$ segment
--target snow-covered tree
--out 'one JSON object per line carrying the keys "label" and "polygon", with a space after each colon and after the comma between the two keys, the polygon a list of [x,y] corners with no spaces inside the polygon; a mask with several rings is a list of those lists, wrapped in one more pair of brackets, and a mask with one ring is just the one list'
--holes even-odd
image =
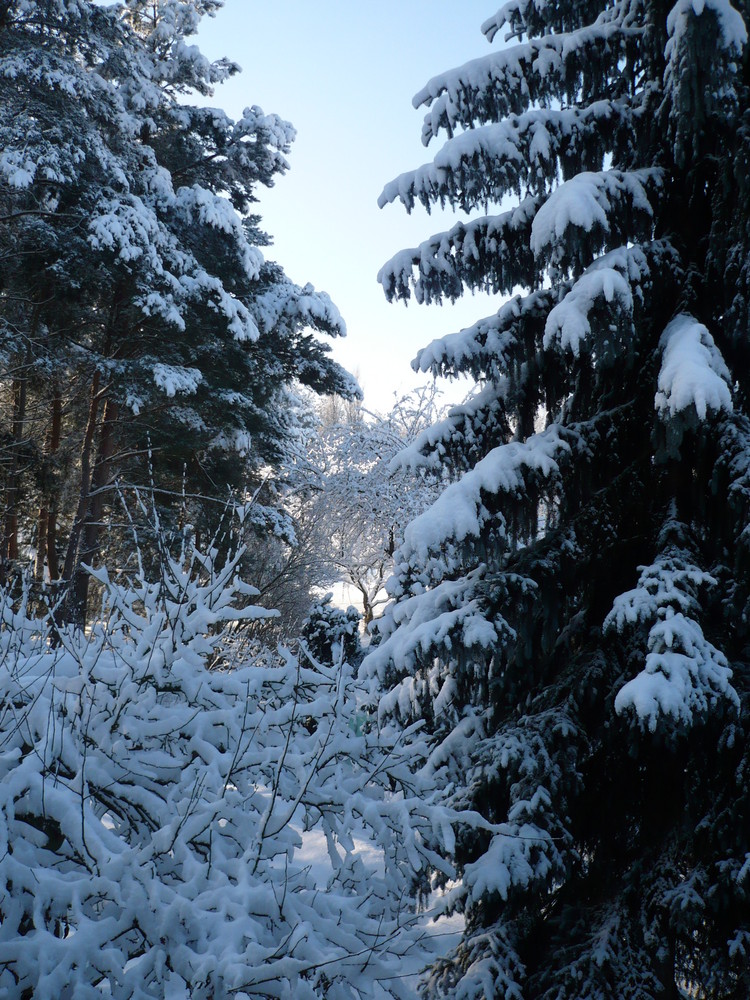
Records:
{"label": "snow-covered tree", "polygon": [[336,1000],[412,996],[405,974],[420,963],[424,931],[410,903],[415,878],[431,859],[424,845],[448,815],[436,804],[428,770],[415,785],[412,762],[424,758],[426,746],[418,733],[356,723],[361,692],[339,642],[319,661],[303,643],[297,656],[284,648],[272,654],[252,640],[252,625],[275,614],[252,603],[257,592],[238,579],[239,551],[223,562],[188,545],[171,554],[162,537],[160,576],[117,580],[103,569],[96,572],[105,594],[101,613],[87,632],[57,622],[54,610],[35,616],[27,597],[0,596],[0,995],[17,1000],[97,1000],[104,995],[127,1000],[281,998]]}
{"label": "snow-covered tree", "polygon": [[380,645],[362,667],[375,684],[386,685],[380,713],[427,720],[453,781],[453,801],[482,813],[492,829],[467,828],[455,847],[461,876],[448,901],[466,915],[463,942],[431,971],[427,994],[469,1000],[596,1000],[692,997],[740,1000],[750,994],[750,534],[750,347],[748,322],[750,239],[750,72],[745,3],[636,0],[510,0],[482,26],[490,42],[504,33],[509,44],[430,81],[413,101],[425,108],[423,143],[447,136],[432,161],[386,185],[380,203],[449,204],[470,217],[395,256],[379,273],[388,298],[436,302],[481,287],[505,297],[496,314],[425,348],[417,367],[446,377],[467,373],[479,383],[472,401],[423,434],[401,459],[404,466],[448,467],[459,479],[405,532]]}
{"label": "snow-covered tree", "polygon": [[367,626],[384,602],[384,583],[392,573],[394,552],[401,542],[406,525],[439,495],[439,480],[429,472],[394,467],[393,461],[403,448],[414,440],[438,416],[439,408],[434,385],[396,398],[390,412],[382,415],[360,410],[354,417],[323,426],[321,439],[322,476],[308,516],[326,539],[324,579],[341,581],[355,592]]}
{"label": "snow-covered tree", "polygon": [[344,323],[327,295],[294,284],[259,248],[267,241],[252,210],[257,185],[269,185],[287,167],[286,156],[295,132],[286,121],[250,106],[236,123],[219,109],[189,104],[191,94],[209,95],[214,85],[239,68],[224,61],[210,64],[188,40],[204,14],[213,14],[223,5],[217,0],[133,0],[111,7],[83,0],[14,0],[0,5],[0,249],[3,270],[0,291],[0,341],[3,399],[8,402],[3,441],[5,507],[0,560],[13,561],[24,546],[36,548],[38,573],[61,578],[68,590],[71,617],[82,617],[88,578],[81,565],[96,561],[113,478],[139,482],[147,446],[166,512],[175,493],[194,497],[190,520],[200,523],[200,496],[245,489],[264,465],[277,462],[295,421],[286,403],[288,386],[298,381],[314,390],[352,394],[358,390],[312,332],[341,335]]}
{"label": "snow-covered tree", "polygon": [[326,564],[328,579],[341,581],[355,592],[367,627],[384,601],[383,587],[393,569],[393,555],[401,541],[405,526],[440,493],[434,476],[422,470],[414,471],[391,467],[393,460],[437,415],[437,406],[434,386],[396,399],[393,407],[385,416],[361,411],[352,418],[323,427],[322,446],[324,473],[311,512],[313,522],[328,540]]}
{"label": "snow-covered tree", "polygon": [[431,385],[397,398],[387,414],[370,413],[356,401],[334,396],[311,400],[302,429],[281,465],[278,487],[289,525],[281,524],[275,535],[256,540],[251,547],[251,576],[261,591],[263,601],[282,610],[282,625],[296,629],[307,616],[313,596],[337,584],[345,584],[348,595],[361,609],[366,627],[385,602],[384,583],[393,570],[393,555],[402,538],[406,524],[429,505],[440,493],[439,479],[432,474],[392,467],[393,459],[440,413],[437,390]]}

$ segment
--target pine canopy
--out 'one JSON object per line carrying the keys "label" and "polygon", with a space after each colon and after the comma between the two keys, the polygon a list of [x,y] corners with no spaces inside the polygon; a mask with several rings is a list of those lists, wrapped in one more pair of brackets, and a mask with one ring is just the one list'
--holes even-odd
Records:
{"label": "pine canopy", "polygon": [[493,52],[430,80],[413,101],[424,108],[423,143],[445,139],[432,161],[386,185],[380,203],[451,205],[469,217],[388,261],[379,277],[388,298],[435,302],[481,288],[503,297],[497,313],[420,351],[416,367],[448,378],[467,373],[477,381],[477,392],[401,456],[405,465],[448,468],[454,479],[431,509],[409,525],[399,554],[381,641],[363,667],[386,690],[380,713],[425,719],[442,745],[438,755],[455,807],[475,811],[455,845],[456,884],[446,889],[446,904],[465,914],[464,939],[427,980],[430,997],[518,1000],[594,1000],[692,997],[743,1000],[750,994],[750,353],[748,310],[750,299],[750,74],[745,3],[637,0],[512,0],[482,25]]}
{"label": "pine canopy", "polygon": [[173,522],[181,491],[198,498],[189,517],[198,525],[208,520],[202,500],[256,487],[264,468],[276,465],[298,428],[289,390],[301,383],[316,392],[357,396],[357,384],[330,356],[330,346],[316,334],[337,337],[345,332],[344,322],[327,294],[294,283],[259,249],[269,242],[252,212],[260,185],[270,186],[288,167],[286,156],[296,133],[289,123],[252,105],[235,121],[218,108],[188,103],[240,69],[225,60],[210,63],[190,41],[203,17],[223,7],[223,0],[131,0],[116,6],[82,0],[3,0],[0,4],[0,403],[10,416],[2,430],[0,464],[3,509],[0,533],[0,582],[10,577],[29,547],[37,549],[36,571],[71,594],[72,616],[83,621],[87,579],[80,566],[96,563],[115,481],[146,488],[155,482]]}

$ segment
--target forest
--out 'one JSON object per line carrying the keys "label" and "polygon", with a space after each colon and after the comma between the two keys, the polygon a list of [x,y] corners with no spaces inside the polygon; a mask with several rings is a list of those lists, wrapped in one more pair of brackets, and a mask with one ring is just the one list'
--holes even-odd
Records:
{"label": "forest", "polygon": [[[331,350],[347,328],[332,295],[288,277],[259,211],[260,195],[293,166],[294,125],[254,104],[233,118],[215,104],[239,65],[205,57],[196,38],[203,20],[220,15],[225,0],[0,0],[0,997],[16,1000],[660,1000],[748,1000],[750,992],[750,66],[749,0],[508,0],[477,27],[477,58],[435,74],[415,96],[428,161],[384,182],[378,205],[455,211],[455,223],[394,254],[373,277],[389,302],[444,303],[478,291],[492,295],[494,312],[421,348],[413,374],[432,377],[378,414]],[[443,404],[440,384],[473,385],[461,403]]]}

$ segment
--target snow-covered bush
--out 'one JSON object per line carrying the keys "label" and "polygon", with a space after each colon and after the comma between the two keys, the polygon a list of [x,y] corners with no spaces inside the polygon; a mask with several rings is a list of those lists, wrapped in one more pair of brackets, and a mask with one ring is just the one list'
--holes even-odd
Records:
{"label": "snow-covered bush", "polygon": [[0,598],[0,996],[41,1000],[84,1000],[101,997],[212,1000],[227,997],[355,998],[410,995],[402,976],[406,960],[418,962],[422,933],[409,898],[441,816],[412,772],[426,750],[414,730],[396,736],[381,728],[358,734],[349,723],[358,703],[353,669],[341,656],[333,666],[286,650],[252,649],[243,626],[275,614],[251,603],[255,592],[238,578],[239,552],[222,563],[185,545],[177,557],[163,555],[160,579],[117,582],[97,571],[104,595],[101,615],[87,632],[54,625],[54,612],[35,617],[25,596]]}

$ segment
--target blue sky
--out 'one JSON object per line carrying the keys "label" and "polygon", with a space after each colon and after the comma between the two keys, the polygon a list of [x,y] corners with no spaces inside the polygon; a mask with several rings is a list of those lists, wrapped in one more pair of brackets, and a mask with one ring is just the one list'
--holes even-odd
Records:
{"label": "blue sky", "polygon": [[[259,211],[275,245],[266,254],[279,261],[293,280],[327,290],[340,309],[350,330],[346,341],[336,346],[336,358],[360,376],[369,408],[387,409],[393,393],[408,390],[419,381],[408,365],[421,346],[495,311],[498,303],[487,296],[468,296],[455,306],[431,307],[387,303],[375,278],[379,267],[394,253],[452,225],[456,217],[416,210],[410,218],[399,204],[378,210],[376,200],[386,181],[432,158],[438,146],[422,147],[420,135],[423,112],[412,109],[411,97],[431,76],[490,51],[479,25],[497,9],[490,0],[271,0],[226,0],[225,8],[202,28],[197,43],[211,59],[225,55],[242,65],[243,73],[215,91],[214,103],[236,117],[246,105],[256,104],[293,122],[298,134],[290,158],[291,170],[269,191],[262,190]],[[461,397],[469,385],[451,391],[450,399]]]}

